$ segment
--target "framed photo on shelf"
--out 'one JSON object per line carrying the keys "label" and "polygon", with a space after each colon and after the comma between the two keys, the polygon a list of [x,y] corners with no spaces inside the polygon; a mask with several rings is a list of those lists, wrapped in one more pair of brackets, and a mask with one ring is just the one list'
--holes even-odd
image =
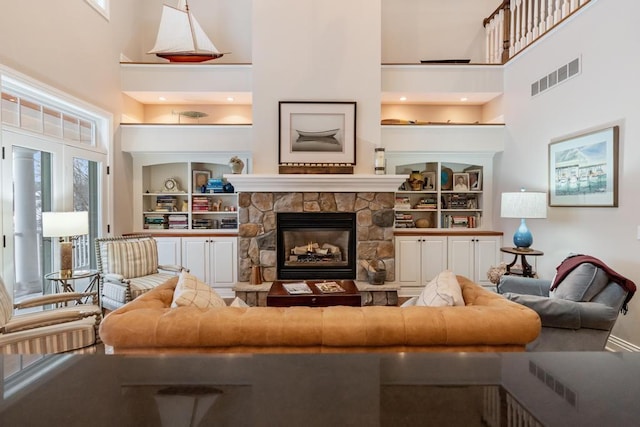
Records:
{"label": "framed photo on shelf", "polygon": [[436,172],[433,172],[429,171],[431,172],[422,172],[424,179],[423,189],[429,191],[435,191],[437,190],[436,185],[437,184],[436,179]]}
{"label": "framed photo on shelf", "polygon": [[356,161],[355,151],[356,135],[356,102],[313,102],[279,101],[279,164],[307,164],[322,165],[326,164],[341,165],[355,165]]}
{"label": "framed photo on shelf", "polygon": [[192,192],[196,193],[200,193],[202,186],[206,186],[208,181],[211,177],[211,172],[207,170],[192,170],[192,179],[193,187]]}
{"label": "framed photo on shelf", "polygon": [[469,173],[465,172],[463,173],[453,173],[453,191],[469,191],[470,187],[469,184],[470,180],[469,177]]}
{"label": "framed photo on shelf", "polygon": [[482,169],[469,169],[464,171],[469,174],[469,191],[478,191],[482,190]]}
{"label": "framed photo on shelf", "polygon": [[612,126],[606,128],[552,141],[549,145],[549,206],[586,207],[618,207],[618,164],[619,126]]}

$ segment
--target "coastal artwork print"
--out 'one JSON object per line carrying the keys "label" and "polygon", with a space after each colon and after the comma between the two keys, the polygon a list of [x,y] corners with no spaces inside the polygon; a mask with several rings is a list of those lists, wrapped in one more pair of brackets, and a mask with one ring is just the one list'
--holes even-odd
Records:
{"label": "coastal artwork print", "polygon": [[614,126],[604,129],[554,141],[549,144],[549,206],[618,207],[618,144],[619,126]]}
{"label": "coastal artwork print", "polygon": [[295,165],[322,165],[326,164],[343,165],[355,165],[356,102],[305,102],[281,101],[279,105],[280,135],[280,142],[279,163]]}
{"label": "coastal artwork print", "polygon": [[344,125],[345,119],[344,114],[301,114],[295,113],[291,115],[289,134],[290,134],[290,152],[304,152],[308,151],[319,152],[343,152],[344,148]]}

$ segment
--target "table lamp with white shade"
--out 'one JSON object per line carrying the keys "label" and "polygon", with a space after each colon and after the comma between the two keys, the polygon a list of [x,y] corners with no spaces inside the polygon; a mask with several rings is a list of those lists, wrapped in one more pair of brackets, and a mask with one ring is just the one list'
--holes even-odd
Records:
{"label": "table lamp with white shade", "polygon": [[43,237],[58,237],[60,244],[60,273],[61,277],[71,277],[73,270],[73,244],[72,240],[78,236],[88,234],[89,230],[88,211],[82,211],[78,212],[42,212]]}
{"label": "table lamp with white shade", "polygon": [[506,218],[520,218],[521,222],[519,227],[513,237],[513,241],[516,248],[521,249],[528,249],[531,245],[533,241],[533,237],[526,224],[525,219],[543,218],[547,218],[547,202],[546,204],[547,193],[539,192],[526,192],[524,189],[519,192],[510,192],[502,193],[501,206],[501,217]]}

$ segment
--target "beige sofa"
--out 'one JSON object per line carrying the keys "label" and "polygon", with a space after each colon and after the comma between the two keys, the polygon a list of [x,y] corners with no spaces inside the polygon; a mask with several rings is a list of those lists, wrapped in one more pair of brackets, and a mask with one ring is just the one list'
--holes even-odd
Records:
{"label": "beige sofa", "polygon": [[101,340],[116,353],[181,353],[264,352],[279,353],[324,352],[400,352],[433,351],[523,351],[526,344],[534,340],[540,334],[541,324],[539,317],[534,311],[491,292],[463,277],[457,276],[466,306],[448,307],[399,307],[377,306],[353,307],[338,306],[322,308],[300,307],[220,307],[203,309],[194,307],[170,308],[178,277],[172,279],[107,315],[100,325]]}

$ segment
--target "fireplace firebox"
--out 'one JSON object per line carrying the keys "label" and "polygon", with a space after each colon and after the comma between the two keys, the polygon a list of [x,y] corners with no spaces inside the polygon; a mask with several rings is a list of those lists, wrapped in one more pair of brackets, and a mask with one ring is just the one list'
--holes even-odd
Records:
{"label": "fireplace firebox", "polygon": [[281,280],[356,279],[356,213],[346,212],[281,213],[277,213],[277,278]]}

